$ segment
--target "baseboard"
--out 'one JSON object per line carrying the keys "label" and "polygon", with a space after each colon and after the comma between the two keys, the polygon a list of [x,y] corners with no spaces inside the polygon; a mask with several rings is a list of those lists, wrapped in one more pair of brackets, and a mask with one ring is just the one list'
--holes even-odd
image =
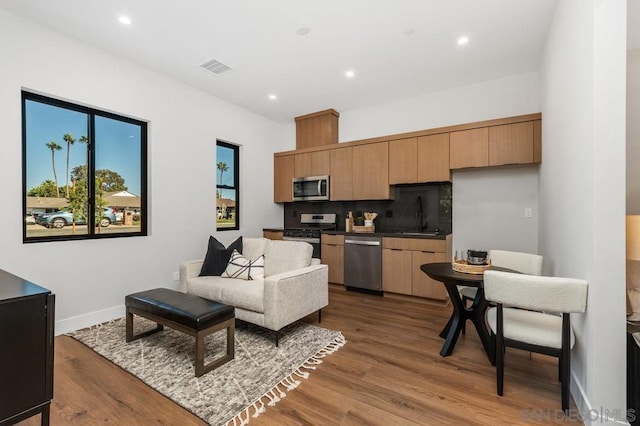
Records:
{"label": "baseboard", "polygon": [[55,336],[59,335],[91,326],[109,321],[115,319],[124,317],[125,313],[125,305],[119,305],[113,307],[73,317],[60,320],[55,322]]}
{"label": "baseboard", "polygon": [[607,412],[606,414],[604,409],[594,408],[588,399],[584,388],[581,383],[577,378],[573,369],[571,372],[571,393],[576,405],[578,413],[572,413],[572,417],[578,414],[584,423],[585,426],[600,425],[612,425],[629,426],[629,423],[625,420],[623,420],[619,417],[623,417],[622,413],[616,413],[614,414],[616,418],[610,418]]}

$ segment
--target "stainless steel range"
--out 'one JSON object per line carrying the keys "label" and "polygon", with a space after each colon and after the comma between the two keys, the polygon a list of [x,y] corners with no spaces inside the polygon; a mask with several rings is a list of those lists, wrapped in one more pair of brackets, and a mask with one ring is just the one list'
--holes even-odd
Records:
{"label": "stainless steel range", "polygon": [[286,228],[283,232],[283,240],[296,241],[302,241],[310,243],[313,247],[313,258],[320,258],[321,254],[320,245],[320,236],[322,230],[336,230],[336,214],[300,214],[300,227]]}

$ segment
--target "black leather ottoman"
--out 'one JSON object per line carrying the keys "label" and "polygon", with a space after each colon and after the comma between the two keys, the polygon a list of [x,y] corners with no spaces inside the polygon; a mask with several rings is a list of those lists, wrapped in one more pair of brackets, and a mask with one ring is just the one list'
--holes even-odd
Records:
{"label": "black leather ottoman", "polygon": [[[126,313],[126,341],[129,342],[152,334],[162,330],[164,325],[195,337],[195,376],[199,377],[234,358],[235,308],[197,296],[163,288],[154,289],[127,295],[125,299]],[[204,341],[206,336],[227,327],[226,354],[204,366]],[[157,328],[133,335],[133,318],[134,314],[156,322]]]}

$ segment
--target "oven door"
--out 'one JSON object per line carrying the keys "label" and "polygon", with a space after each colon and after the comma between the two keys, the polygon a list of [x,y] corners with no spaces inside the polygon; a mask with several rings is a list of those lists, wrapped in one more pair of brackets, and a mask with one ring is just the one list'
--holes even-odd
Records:
{"label": "oven door", "polygon": [[315,177],[294,178],[292,182],[292,193],[294,201],[318,201],[329,200],[329,176],[313,176]]}
{"label": "oven door", "polygon": [[313,253],[312,257],[320,259],[321,257],[320,246],[321,248],[320,238],[307,237],[297,237],[283,236],[283,240],[288,241],[299,241],[306,242],[312,245],[313,249]]}

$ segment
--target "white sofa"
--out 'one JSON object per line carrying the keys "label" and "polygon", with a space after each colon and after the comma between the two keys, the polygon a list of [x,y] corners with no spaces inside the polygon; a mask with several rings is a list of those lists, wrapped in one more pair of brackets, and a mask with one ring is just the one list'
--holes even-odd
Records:
{"label": "white sofa", "polygon": [[236,318],[276,331],[276,346],[278,342],[278,330],[316,311],[320,311],[324,307],[328,305],[328,267],[312,257],[312,246],[304,242],[271,240],[263,238],[243,238],[243,256],[252,259],[264,254],[264,280],[247,280],[217,276],[199,276],[203,259],[193,260],[182,262],[180,266],[180,291],[193,294],[231,306],[236,307]]}

